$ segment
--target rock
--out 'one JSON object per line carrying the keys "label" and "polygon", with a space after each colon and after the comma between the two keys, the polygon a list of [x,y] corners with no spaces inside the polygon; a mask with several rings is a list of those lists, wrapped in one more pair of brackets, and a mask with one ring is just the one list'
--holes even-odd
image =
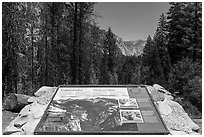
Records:
{"label": "rock", "polygon": [[191,132],[190,135],[201,135],[199,133],[195,132]]}
{"label": "rock", "polygon": [[41,96],[37,98],[37,102],[40,104],[45,105],[49,103],[51,99],[55,92],[54,91],[56,90],[53,90],[49,92],[46,92],[46,94],[44,94]]}
{"label": "rock", "polygon": [[164,94],[164,98],[167,100],[173,100],[175,98],[173,96]]}
{"label": "rock", "polygon": [[30,110],[33,115],[34,118],[36,119],[41,118],[48,104],[47,105],[43,105],[36,102],[38,101],[34,102],[31,106],[31,109]]}
{"label": "rock", "polygon": [[148,91],[151,95],[153,100],[157,102],[158,101],[163,101],[164,99],[165,98],[163,93],[157,91],[154,87],[150,86],[147,86],[147,89]]}
{"label": "rock", "polygon": [[171,135],[187,135],[189,134],[183,131],[170,130]]}
{"label": "rock", "polygon": [[[193,122],[184,110],[182,106],[179,103],[172,101],[173,97],[167,92],[159,92],[153,87],[149,86],[148,89],[154,100],[155,101],[156,101],[158,105],[158,109],[171,134],[174,135],[184,135],[188,134],[193,135],[199,135],[199,133],[195,132],[194,133],[194,129],[196,132],[199,128],[199,126]],[[43,114],[46,109],[49,102],[55,92],[56,88],[48,87],[42,87],[34,94],[38,97],[31,97],[26,101],[28,102],[32,102],[32,104],[29,104],[24,107],[20,112],[18,116],[13,120],[5,130],[4,133],[8,134],[17,135],[24,135],[22,134],[30,135],[34,134],[34,131],[41,118]],[[8,106],[11,108],[15,108],[16,100],[18,103],[18,97],[14,94],[7,98],[7,104],[12,104]],[[81,130],[79,125],[80,123],[79,121],[73,120],[71,125],[70,126],[76,125],[77,126],[73,127],[75,131],[79,131]]]}
{"label": "rock", "polygon": [[28,105],[24,107],[16,118],[12,121],[11,122],[8,127],[4,130],[5,132],[8,131],[19,131],[23,132],[24,131],[20,128],[27,122],[27,116],[31,115],[29,114],[31,113],[28,113],[30,109],[30,105]]}
{"label": "rock", "polygon": [[11,123],[10,124],[4,131],[4,133],[11,132],[23,132],[21,128],[19,128],[15,127],[13,123],[15,122]]}
{"label": "rock", "polygon": [[161,115],[166,115],[166,116],[172,113],[172,108],[165,102],[167,101],[161,101],[156,103],[158,103],[158,109]]}
{"label": "rock", "polygon": [[6,131],[2,134],[5,135],[24,135],[26,134],[22,131]]}
{"label": "rock", "polygon": [[[25,133],[23,134],[30,135],[34,134],[34,131],[42,116],[48,104],[46,105],[42,105],[37,103],[37,101],[35,101],[35,102],[31,104],[24,107],[19,114],[9,125],[5,130],[4,132],[11,131],[20,131]],[[22,134],[24,133],[19,133]]]}
{"label": "rock", "polygon": [[[26,95],[27,100],[25,99],[22,101],[28,102],[32,102],[32,104],[29,104],[24,107],[20,112],[18,116],[14,119],[4,131],[6,133],[14,135],[14,134],[21,135],[23,134],[30,135],[34,134],[34,131],[42,116],[45,111],[50,100],[55,92],[56,88],[57,87],[43,87],[34,94],[39,97],[33,97],[27,96]],[[13,101],[12,98],[13,100],[18,102],[17,96],[14,94],[7,99],[8,104]],[[15,108],[14,105],[10,105],[10,107]],[[21,96],[21,97],[25,97],[26,96]],[[16,102],[13,103],[16,104]],[[20,100],[22,100],[21,98]]]}
{"label": "rock", "polygon": [[[38,103],[44,105],[48,104],[55,92],[57,88],[55,87],[48,87],[44,86],[42,87],[38,90],[38,91],[34,93],[36,97],[37,96],[38,97],[37,100]],[[29,101],[34,101],[35,99],[34,98],[30,98]]]}
{"label": "rock", "polygon": [[26,95],[22,94],[15,94],[17,98],[18,103],[21,104],[27,104],[25,105],[29,104],[28,100],[31,96]]}
{"label": "rock", "polygon": [[197,131],[199,130],[199,126],[192,121],[191,119],[180,104],[176,102],[173,101],[173,97],[170,92],[169,92],[161,86],[157,84],[152,85],[154,86],[147,86],[147,88],[153,99],[156,103],[159,111],[163,119],[167,126],[170,130],[171,134],[176,135],[197,134],[195,135],[200,134],[192,131]]}
{"label": "rock", "polygon": [[17,132],[12,134],[10,135],[27,135],[23,132]]}
{"label": "rock", "polygon": [[153,86],[157,91],[162,92],[168,95],[171,95],[171,93],[164,88],[158,84],[154,84]]}
{"label": "rock", "polygon": [[24,134],[20,132],[24,132],[21,128],[17,127],[14,126],[15,123],[18,118],[17,116],[13,121],[10,122],[9,126],[7,126],[3,133],[3,134],[8,135],[9,135],[13,134],[11,135],[15,134],[13,135],[18,134],[16,135],[20,134]]}
{"label": "rock", "polygon": [[37,119],[35,118],[31,115],[29,115],[27,121],[28,122],[24,125],[22,127],[23,130],[26,135],[33,135],[34,133],[34,131],[36,127],[39,122],[41,117],[40,117]]}
{"label": "rock", "polygon": [[29,104],[28,100],[30,97],[31,96],[20,94],[16,94],[12,93],[8,95],[5,100],[3,104],[4,109],[10,111],[16,112],[20,112],[20,110],[24,107]]}
{"label": "rock", "polygon": [[29,103],[32,103],[36,101],[37,99],[37,97],[30,97],[28,100]]}
{"label": "rock", "polygon": [[31,104],[26,106],[21,110],[21,111],[18,116],[19,117],[23,117],[28,115],[32,112],[30,111],[31,109]]}
{"label": "rock", "polygon": [[185,113],[182,115],[185,117],[186,121],[187,124],[188,122],[188,126],[194,131],[198,131],[200,128],[197,124],[196,125],[188,115],[189,114]]}
{"label": "rock", "polygon": [[3,108],[6,110],[10,111],[14,110],[17,105],[18,104],[16,95],[13,93],[12,93],[6,97],[3,104]]}
{"label": "rock", "polygon": [[[161,115],[168,128],[172,129],[173,130],[183,131],[189,133],[193,132],[191,131],[198,128],[199,130],[199,126],[194,123],[187,114],[179,103],[169,100],[164,100],[165,104],[172,108],[172,112],[170,114],[166,115],[163,114]],[[161,108],[163,109],[166,107]],[[164,103],[163,105],[165,106]],[[161,112],[161,109],[160,110]]]}
{"label": "rock", "polygon": [[147,89],[150,94],[155,90],[156,90],[154,87],[150,86],[146,86]]}
{"label": "rock", "polygon": [[18,128],[20,128],[27,123],[27,118],[28,116],[24,117],[19,117],[21,118],[17,120],[19,121],[15,122],[14,126]]}
{"label": "rock", "polygon": [[37,91],[33,94],[38,97],[46,94],[49,92],[54,92],[56,89],[56,87],[52,87],[44,86],[42,87]]}
{"label": "rock", "polygon": [[152,97],[154,101],[158,102],[159,101],[163,101],[165,99],[164,94],[155,90],[156,91],[152,91],[151,94]]}

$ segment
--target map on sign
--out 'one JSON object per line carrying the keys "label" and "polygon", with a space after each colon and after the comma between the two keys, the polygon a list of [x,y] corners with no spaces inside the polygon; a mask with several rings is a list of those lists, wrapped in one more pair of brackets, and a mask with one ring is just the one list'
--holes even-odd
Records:
{"label": "map on sign", "polygon": [[134,86],[92,86],[59,86],[49,105],[45,112],[34,133],[37,134],[74,134],[83,133],[91,134],[98,133],[102,134],[113,133],[117,134],[122,133],[143,134],[141,133],[150,134],[167,134],[168,132],[150,97],[148,92],[144,86],[139,86]]}

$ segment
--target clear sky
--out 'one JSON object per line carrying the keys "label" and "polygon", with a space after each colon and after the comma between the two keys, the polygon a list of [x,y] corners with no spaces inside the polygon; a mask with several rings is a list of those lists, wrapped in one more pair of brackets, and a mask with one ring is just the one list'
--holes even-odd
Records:
{"label": "clear sky", "polygon": [[114,33],[120,37],[124,40],[135,40],[140,39],[145,40],[149,36],[147,35],[153,36],[156,30],[160,15],[163,13],[166,14],[168,11],[170,6],[168,2],[98,2],[95,6],[95,12],[99,13],[102,17],[103,18],[98,18],[97,21],[102,29],[107,30],[109,26],[110,27]]}

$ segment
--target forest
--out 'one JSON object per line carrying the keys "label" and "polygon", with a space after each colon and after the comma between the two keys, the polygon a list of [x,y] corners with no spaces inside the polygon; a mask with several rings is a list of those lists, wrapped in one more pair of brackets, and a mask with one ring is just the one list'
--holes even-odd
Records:
{"label": "forest", "polygon": [[116,35],[111,29],[105,30],[100,29],[96,19],[101,17],[94,12],[94,5],[97,3],[89,2],[2,2],[2,99],[10,93],[15,93],[31,95],[42,86],[74,85],[89,84],[96,84],[100,85],[109,84],[144,84],[148,85],[159,84],[166,88],[184,108],[188,114],[194,117],[201,117],[202,111],[202,2],[175,2],[169,3],[170,7],[166,14],[162,13],[159,18],[157,28],[153,37],[149,36],[146,40],[146,43],[142,55],[136,56],[124,56],[119,49],[117,44]]}

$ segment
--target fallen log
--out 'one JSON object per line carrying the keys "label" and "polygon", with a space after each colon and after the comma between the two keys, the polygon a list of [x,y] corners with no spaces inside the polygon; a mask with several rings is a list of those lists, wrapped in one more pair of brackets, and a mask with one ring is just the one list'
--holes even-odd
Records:
{"label": "fallen log", "polygon": [[29,102],[28,101],[28,100],[31,96],[20,94],[16,94],[12,93],[8,95],[5,99],[3,103],[3,109],[7,110],[8,111],[16,112],[20,112],[22,108],[29,104],[31,103]]}

